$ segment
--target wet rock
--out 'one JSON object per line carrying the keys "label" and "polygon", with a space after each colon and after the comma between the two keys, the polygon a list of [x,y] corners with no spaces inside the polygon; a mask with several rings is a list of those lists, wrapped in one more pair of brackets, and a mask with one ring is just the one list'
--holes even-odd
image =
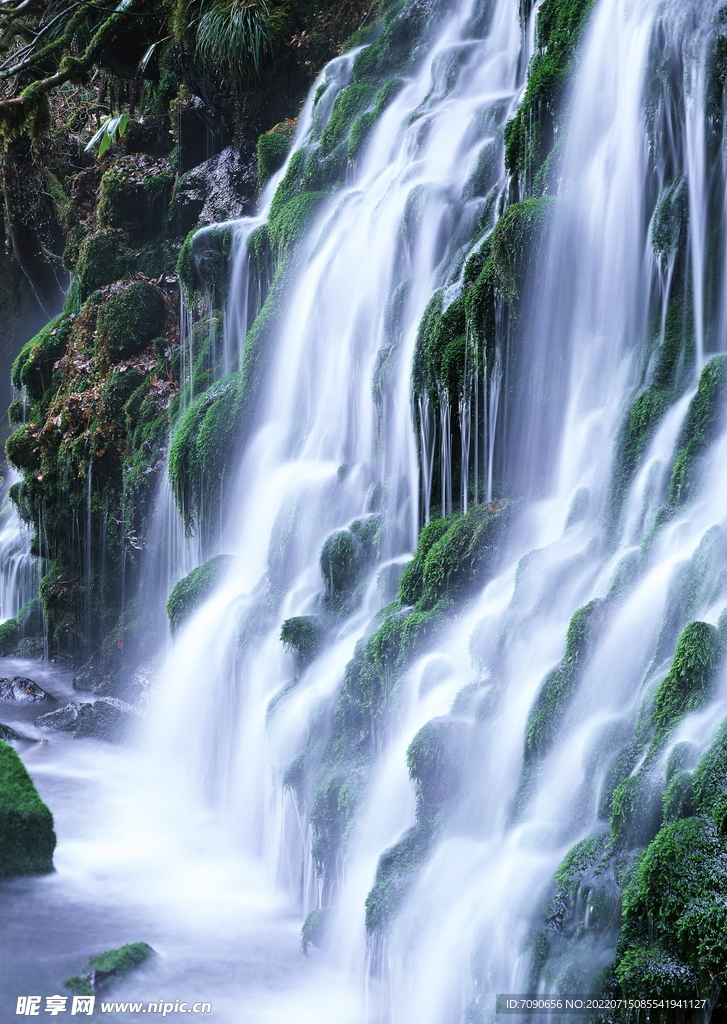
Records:
{"label": "wet rock", "polygon": [[0,723],[0,739],[1,739],[7,742],[34,742],[33,740],[19,733],[11,727],[3,723]]}
{"label": "wet rock", "polygon": [[29,678],[16,676],[10,679],[0,677],[0,700],[7,700],[20,703],[41,702],[54,702],[55,698],[44,690]]}
{"label": "wet rock", "polygon": [[257,192],[257,173],[254,161],[245,159],[236,147],[230,146],[217,155],[195,167],[180,178],[175,192],[173,216],[176,212],[178,230],[184,235],[198,224],[202,225],[237,219],[246,214],[255,200]]}
{"label": "wet rock", "polygon": [[81,995],[90,995],[111,986],[149,960],[155,953],[154,949],[145,942],[135,942],[119,948],[110,950],[89,958],[86,973],[68,978],[64,983],[65,987]]}
{"label": "wet rock", "polygon": [[98,693],[108,689],[111,683],[111,678],[108,674],[104,674],[97,669],[91,662],[81,668],[74,677],[72,685],[74,690],[82,692],[93,692]]}
{"label": "wet rock", "polygon": [[114,697],[102,697],[92,703],[84,704],[79,713],[74,739],[92,738],[105,740],[109,742],[123,742],[129,734],[132,727],[142,716],[138,710],[126,702]]}
{"label": "wet rock", "polygon": [[76,729],[81,711],[87,705],[83,702],[77,701],[51,712],[45,713],[34,720],[34,724],[38,727],[58,731],[73,731]]}

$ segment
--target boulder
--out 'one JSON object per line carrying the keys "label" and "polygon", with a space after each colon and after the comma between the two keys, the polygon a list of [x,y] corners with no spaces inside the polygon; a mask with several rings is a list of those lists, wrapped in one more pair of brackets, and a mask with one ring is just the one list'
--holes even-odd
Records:
{"label": "boulder", "polygon": [[257,196],[257,173],[254,161],[245,159],[236,147],[228,146],[222,152],[198,165],[181,177],[176,188],[171,216],[177,215],[179,233],[184,234],[196,226],[238,219],[248,213]]}
{"label": "boulder", "polygon": [[80,714],[83,708],[87,706],[84,702],[76,701],[54,711],[43,714],[34,720],[34,724],[40,728],[49,729],[57,731],[74,731],[77,727]]}
{"label": "boulder", "polygon": [[102,697],[92,703],[85,703],[79,711],[74,739],[92,738],[119,743],[125,740],[134,724],[143,717],[139,711],[126,702],[114,697]]}
{"label": "boulder", "polygon": [[10,679],[6,678],[0,678],[0,700],[13,701],[19,703],[42,702],[55,702],[55,698],[44,690],[29,678],[16,676]]}

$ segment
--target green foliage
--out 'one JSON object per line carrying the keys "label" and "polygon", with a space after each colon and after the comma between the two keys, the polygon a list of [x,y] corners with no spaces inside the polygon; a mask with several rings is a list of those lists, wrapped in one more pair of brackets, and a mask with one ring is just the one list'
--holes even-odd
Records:
{"label": "green foliage", "polygon": [[269,9],[265,0],[257,0],[253,3],[242,3],[237,0],[213,0],[208,3],[200,3],[190,25],[195,34],[197,55],[202,62],[210,66],[220,65],[227,76],[243,80],[259,70],[264,55],[270,46]]}
{"label": "green foliage", "polygon": [[721,355],[712,357],[703,368],[696,393],[690,404],[677,445],[677,455],[672,472],[669,495],[670,506],[683,506],[692,496],[696,481],[700,458],[715,439],[723,421],[722,411],[727,397],[727,356]]}
{"label": "green foliage", "polygon": [[324,192],[304,192],[290,200],[271,213],[268,224],[268,236],[273,252],[277,254],[278,263],[291,257],[302,239],[315,214],[326,197]]}
{"label": "green foliage", "polygon": [[17,875],[48,873],[53,870],[52,856],[56,841],[51,813],[40,798],[26,769],[14,749],[0,739],[0,877],[5,878]]}
{"label": "green foliage", "polygon": [[151,340],[162,333],[166,318],[166,306],[163,295],[158,288],[146,281],[135,281],[103,303],[98,312],[97,321],[99,341],[99,351],[104,352],[112,362],[125,357],[136,355],[148,346]]}
{"label": "green foliage", "polygon": [[370,83],[358,81],[344,88],[336,100],[330,117],[322,133],[320,141],[321,154],[326,157],[346,137],[356,119],[373,98],[373,90]]}
{"label": "green foliage", "polygon": [[565,88],[572,72],[575,57],[584,26],[593,6],[593,0],[544,0],[538,10],[536,25],[536,48],[529,67],[526,91],[517,113],[505,128],[506,163],[509,173],[518,176],[522,195],[530,190],[538,172],[555,146],[558,130],[562,127],[561,104]]}
{"label": "green foliage", "polygon": [[399,593],[399,599],[402,605],[415,605],[421,597],[424,589],[424,567],[427,556],[433,545],[444,536],[459,516],[458,513],[450,516],[435,519],[423,527],[420,533],[416,550],[413,557],[404,570],[400,584]]}
{"label": "green foliage", "polygon": [[167,612],[172,633],[176,632],[179,628],[215,590],[228,571],[233,561],[231,556],[217,555],[197,567],[175,585],[167,601]]}
{"label": "green foliage", "polygon": [[659,733],[663,733],[670,729],[689,712],[701,706],[710,695],[716,671],[721,659],[721,652],[716,628],[708,623],[696,621],[687,625],[679,638],[670,670],[657,691],[655,699],[654,718]]}

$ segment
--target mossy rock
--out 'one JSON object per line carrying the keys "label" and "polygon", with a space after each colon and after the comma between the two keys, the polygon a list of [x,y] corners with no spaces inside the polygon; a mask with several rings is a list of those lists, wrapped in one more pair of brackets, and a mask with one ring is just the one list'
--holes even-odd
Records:
{"label": "mossy rock", "polygon": [[511,502],[501,501],[472,507],[465,515],[455,517],[447,530],[429,548],[423,561],[422,574],[422,591],[417,603],[417,608],[430,609],[443,599],[460,600],[469,596],[476,590],[483,587],[494,571],[504,533],[511,520],[514,508]]}
{"label": "mossy rock", "polygon": [[234,229],[230,224],[224,225],[212,225],[193,229],[187,236],[179,253],[176,268],[180,283],[188,301],[192,303],[197,295],[204,293],[210,296],[213,308],[218,308],[224,305],[229,287],[234,238]]}
{"label": "mossy rock", "polygon": [[272,209],[268,225],[268,235],[271,249],[281,263],[292,256],[300,243],[314,216],[327,196],[324,191],[308,191],[296,196],[283,205]]}
{"label": "mossy rock", "polygon": [[106,300],[100,307],[97,317],[97,326],[99,338],[99,349],[113,362],[136,355],[145,349],[153,339],[162,333],[166,318],[166,307],[164,297],[158,288],[146,281],[135,281]]}
{"label": "mossy rock", "polygon": [[30,399],[40,400],[51,385],[54,364],[65,354],[73,323],[72,317],[63,316],[52,321],[23,347],[13,364],[11,375],[12,384],[19,391],[25,388]]}
{"label": "mossy rock", "polygon": [[301,946],[304,954],[308,954],[309,947],[313,946],[319,949],[324,948],[331,915],[329,906],[312,910],[307,916],[301,931]]}
{"label": "mossy rock", "polygon": [[6,440],[5,453],[10,463],[18,469],[34,471],[40,469],[41,459],[41,453],[37,434],[28,426],[21,426]]}
{"label": "mossy rock", "polygon": [[690,404],[677,445],[677,454],[671,476],[669,495],[669,505],[678,507],[683,505],[692,497],[696,484],[700,458],[716,438],[723,422],[723,412],[727,398],[727,355],[718,355],[711,358],[703,368],[696,393]]}
{"label": "mossy rock", "polygon": [[128,240],[125,233],[108,229],[95,232],[85,239],[80,248],[74,271],[86,294],[110,284],[125,277],[132,268],[132,257],[127,248]]}
{"label": "mossy rock", "polygon": [[53,870],[52,858],[56,840],[52,814],[40,798],[28,773],[15,750],[4,741],[0,741],[0,879],[17,875],[48,873]]}
{"label": "mossy rock", "polygon": [[99,188],[99,198],[96,215],[99,226],[124,230],[134,243],[140,243],[154,236],[162,229],[174,182],[174,175],[169,164],[164,160],[155,160],[141,156],[128,156],[120,159],[103,174]]}
{"label": "mossy rock", "polygon": [[297,616],[285,620],[281,626],[280,640],[286,649],[297,652],[301,665],[307,664],[314,659],[322,647],[324,634],[324,628],[320,618],[313,616]]}
{"label": "mossy rock", "polygon": [[261,188],[266,184],[270,177],[282,167],[290,149],[291,141],[290,134],[274,129],[263,134],[258,138],[257,147],[257,167],[258,183]]}
{"label": "mossy rock", "polygon": [[65,987],[80,995],[92,995],[110,987],[147,962],[155,953],[152,947],[144,942],[136,942],[90,957],[87,963],[87,973],[69,978],[64,983]]}
{"label": "mossy rock", "polygon": [[217,555],[196,568],[175,585],[167,601],[167,612],[173,634],[214,591],[230,568],[234,561],[233,556]]}
{"label": "mossy rock", "polygon": [[102,387],[101,396],[108,414],[113,417],[117,417],[135,392],[145,391],[144,384],[146,379],[143,373],[133,368],[124,366],[115,370],[107,376]]}
{"label": "mossy rock", "polygon": [[710,695],[718,668],[723,658],[717,629],[708,623],[696,621],[689,624],[680,635],[669,672],[658,688],[654,704],[654,720],[659,734],[664,734],[689,712],[703,705]]}

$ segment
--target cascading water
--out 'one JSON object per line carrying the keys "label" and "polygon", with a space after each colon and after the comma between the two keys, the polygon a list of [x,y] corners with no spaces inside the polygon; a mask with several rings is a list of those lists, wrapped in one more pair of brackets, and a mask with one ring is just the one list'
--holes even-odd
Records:
{"label": "cascading water", "polygon": [[[637,854],[674,820],[678,783],[713,741],[727,709],[725,673],[669,705],[679,654],[697,636],[721,658],[727,590],[722,486],[727,450],[721,415],[725,276],[723,110],[713,103],[719,3],[596,0],[585,31],[543,195],[523,175],[521,203],[505,173],[503,128],[523,98],[527,60],[547,51],[515,0],[465,1],[431,13],[433,37],[376,112],[338,190],[318,188],[312,173],[300,200],[316,207],[303,232],[292,219],[274,228],[276,205],[301,161],[324,153],[348,89],[360,88],[356,51],[330,64],[311,93],[289,161],[265,192],[260,215],[240,225],[218,367],[224,373],[259,365],[259,401],[242,442],[235,493],[206,544],[232,556],[223,584],[177,632],[119,827],[118,862],[142,835],[139,875],[169,873],[152,902],[191,930],[205,900],[212,908],[198,925],[215,950],[248,934],[236,918],[284,902],[307,914],[303,940],[325,947],[312,964],[313,986],[301,977],[282,995],[266,991],[239,1003],[255,957],[241,952],[244,969],[220,982],[219,1020],[450,1024],[493,1020],[496,993],[613,990],[620,892],[632,877]],[[254,247],[267,223],[285,292],[268,352],[250,355],[243,339],[268,287],[255,268]],[[631,924],[616,969],[623,985],[646,947]],[[186,558],[180,533],[157,522],[179,551],[163,570],[170,584]],[[475,567],[474,589],[457,591],[456,557]],[[486,274],[500,275],[489,312],[476,299]],[[532,223],[525,274],[514,267]],[[409,561],[422,522],[429,547]],[[484,560],[474,545],[493,525],[488,552]],[[282,257],[292,236],[299,246],[287,264]]]}
{"label": "cascading water", "polygon": [[[433,49],[378,121],[347,187],[327,200],[306,240],[266,380],[262,415],[242,460],[237,510],[227,527],[238,560],[225,585],[183,632],[167,670],[163,756],[178,763],[186,785],[225,805],[248,852],[265,860],[307,907],[329,903],[328,949],[339,971],[367,978],[366,1019],[424,1024],[492,1018],[495,992],[568,987],[556,941],[536,974],[530,949],[558,863],[577,840],[605,836],[603,795],[617,752],[627,747],[644,689],[666,670],[684,615],[664,638],[665,598],[674,569],[695,559],[720,518],[717,497],[722,445],[714,447],[700,502],[667,518],[638,564],[639,546],[663,504],[675,448],[708,344],[720,347],[705,321],[707,181],[704,129],[706,47],[714,12],[603,0],[595,10],[581,54],[559,171],[560,197],[551,213],[540,278],[521,296],[521,325],[495,348],[495,366],[481,378],[483,413],[459,409],[462,454],[459,502],[452,478],[451,409],[443,393],[438,424],[420,404],[426,511],[418,512],[419,476],[408,395],[416,326],[434,289],[446,282],[485,202],[465,197],[477,155],[492,147],[518,93],[523,45],[513,3],[493,4],[484,40],[469,37],[476,9],[464,3],[444,20]],[[310,864],[306,801],[281,796],[281,773],[315,743],[324,746],[327,709],[382,597],[370,575],[358,606],[342,619],[325,652],[296,673],[278,645],[280,622],[321,608],[318,555],[326,538],[383,508],[371,499],[373,484],[390,488],[382,558],[400,562],[428,508],[437,444],[442,514],[467,505],[468,462],[473,452],[474,497],[492,497],[494,487],[532,498],[512,532],[500,571],[427,655],[406,672],[386,734],[360,737],[377,751],[345,854],[317,893]],[[435,731],[452,726],[463,752],[445,816],[383,940],[374,930],[366,967],[364,912],[382,851],[422,831],[405,765],[406,750],[428,721]],[[692,338],[670,383],[675,403],[652,427],[638,471],[619,483],[619,433],[633,395],[653,385],[655,348],[663,346],[677,286],[696,296]],[[586,665],[549,724],[546,704],[570,619],[582,606],[595,634]],[[676,240],[658,262],[659,215],[682,180],[689,195],[688,267],[675,285]],[[592,923],[570,985],[587,992],[612,956],[616,933],[592,911]],[[722,715],[724,695],[721,684],[709,709],[686,720],[660,757],[686,738],[705,750]],[[668,73],[687,98],[682,127],[669,95],[647,95],[660,48]],[[716,622],[725,600],[718,586],[692,603],[688,616]],[[460,264],[444,293],[444,309],[465,288]],[[231,652],[236,633],[253,637],[243,654]],[[499,154],[490,184],[497,194],[504,182]],[[619,880],[610,866],[604,875],[611,900]],[[233,278],[233,296],[249,286]]]}
{"label": "cascading water", "polygon": [[37,585],[37,562],[30,553],[30,530],[21,521],[14,506],[7,499],[7,492],[15,480],[12,476],[3,484],[2,493],[3,508],[0,523],[0,621],[4,621],[16,615],[24,605],[34,597]]}

